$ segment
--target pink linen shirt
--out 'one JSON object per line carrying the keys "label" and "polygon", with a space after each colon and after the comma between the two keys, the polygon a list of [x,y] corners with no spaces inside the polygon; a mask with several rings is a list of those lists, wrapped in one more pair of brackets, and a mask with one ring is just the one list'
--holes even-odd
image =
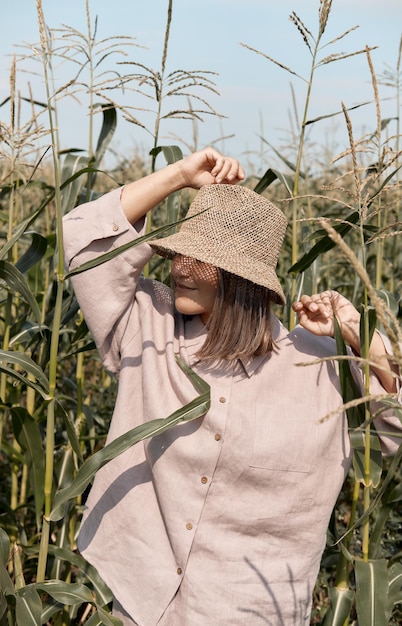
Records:
{"label": "pink linen shirt", "polygon": [[[115,612],[127,626],[241,626],[248,625],[297,626],[309,624],[312,594],[326,540],[327,524],[352,459],[346,418],[342,411],[326,420],[321,419],[342,404],[336,362],[317,360],[337,354],[332,338],[314,336],[299,326],[290,334],[273,315],[273,335],[278,348],[266,356],[238,362],[233,366],[208,366],[197,361],[196,354],[207,332],[199,316],[186,320],[175,312],[170,288],[140,275],[153,250],[142,244],[73,279],[75,292],[105,367],[119,378],[118,393],[107,442],[147,420],[166,417],[198,395],[175,361],[177,353],[211,386],[211,408],[204,417],[175,427],[128,450],[99,470],[87,501],[79,539],[79,549],[110,587],[116,600]],[[70,269],[138,236],[139,232],[125,219],[118,189],[67,214],[64,225],[66,261]],[[380,429],[386,419],[388,431],[401,427],[398,419],[383,413],[376,423]],[[392,452],[397,447],[391,438],[382,437],[383,451]],[[374,377],[372,393],[384,391]]]}

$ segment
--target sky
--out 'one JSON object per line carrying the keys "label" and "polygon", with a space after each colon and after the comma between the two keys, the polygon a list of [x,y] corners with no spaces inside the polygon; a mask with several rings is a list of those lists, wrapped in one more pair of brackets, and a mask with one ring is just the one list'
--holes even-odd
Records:
{"label": "sky", "polygon": [[[193,141],[193,129],[191,123],[181,120],[166,120],[161,125],[160,145],[179,144],[185,154],[194,144],[198,148],[213,143],[222,151],[242,159],[251,157],[269,159],[273,152],[261,137],[279,150],[290,142],[294,120],[291,87],[294,91],[298,116],[302,117],[308,83],[240,44],[244,44],[272,58],[308,81],[311,65],[311,54],[289,16],[294,11],[313,35],[317,36],[319,0],[173,0],[173,14],[167,60],[167,70],[204,70],[218,74],[212,76],[220,95],[199,91],[224,118],[207,116],[197,126],[197,142]],[[395,71],[402,32],[402,0],[334,0],[318,59],[337,53],[351,53],[369,47],[379,46],[371,54],[376,73],[381,76],[386,68]],[[128,58],[156,70],[160,70],[168,4],[168,0],[90,0],[91,17],[98,20],[97,37],[131,36],[140,47],[131,47]],[[317,68],[312,89],[308,119],[339,111],[343,101],[348,108],[374,98],[366,55],[362,54]],[[35,0],[14,0],[3,7],[0,25],[0,103],[9,95],[9,71],[11,55],[27,50],[20,45],[36,43],[39,38]],[[84,97],[80,105],[70,98],[59,103],[59,110],[62,147],[87,149],[87,105]],[[44,19],[49,28],[59,28],[63,24],[82,32],[86,30],[85,0],[62,2],[43,0]],[[115,150],[130,157],[138,148],[148,154],[153,144],[152,134],[124,121],[120,115],[113,145]],[[309,141],[331,145],[332,151],[340,151],[348,145],[344,118],[339,115],[309,126]],[[28,95],[28,80],[37,99],[44,98],[43,78],[25,73],[32,67],[39,71],[40,63],[18,62],[18,86],[22,95]],[[350,112],[355,134],[361,134],[375,128],[376,121],[374,105],[368,105]],[[391,88],[380,87],[382,118],[397,115],[394,92]],[[72,77],[73,64],[54,65],[55,82],[59,87]],[[124,95],[115,94],[116,99],[140,109],[145,106],[145,99],[132,91]],[[138,109],[136,116],[152,131],[154,116]],[[6,104],[0,108],[0,117],[6,124],[10,113]],[[360,26],[334,43],[329,43],[354,26]]]}

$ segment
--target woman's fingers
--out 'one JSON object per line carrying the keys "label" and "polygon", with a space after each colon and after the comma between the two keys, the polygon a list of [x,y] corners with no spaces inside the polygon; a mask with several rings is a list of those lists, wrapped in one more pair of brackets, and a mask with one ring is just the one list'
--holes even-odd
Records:
{"label": "woman's fingers", "polygon": [[185,186],[192,186],[198,188],[206,184],[221,183],[227,183],[234,184],[244,179],[245,175],[244,171],[238,160],[224,155],[212,148],[205,148],[204,150],[191,154],[177,164],[182,172]]}
{"label": "woman's fingers", "polygon": [[216,179],[216,183],[229,183],[236,182],[243,179],[245,175],[242,167],[239,162],[235,159],[230,157],[226,157],[220,154],[216,158],[215,165],[211,171],[211,175]]}

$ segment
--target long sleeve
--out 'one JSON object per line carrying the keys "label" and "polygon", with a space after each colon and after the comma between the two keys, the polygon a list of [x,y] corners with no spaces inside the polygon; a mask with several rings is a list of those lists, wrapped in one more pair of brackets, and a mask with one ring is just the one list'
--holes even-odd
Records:
{"label": "long sleeve", "polygon": [[[88,326],[94,338],[100,355],[106,368],[113,373],[117,373],[119,369],[120,342],[134,301],[136,286],[144,266],[152,255],[152,249],[146,244],[142,244],[137,247],[133,247],[107,262],[72,277],[73,286]],[[135,239],[143,234],[144,224],[133,226],[127,220],[120,204],[121,189],[117,189],[102,196],[98,200],[81,205],[65,216],[63,225],[65,252],[65,260],[68,271],[109,251]]]}

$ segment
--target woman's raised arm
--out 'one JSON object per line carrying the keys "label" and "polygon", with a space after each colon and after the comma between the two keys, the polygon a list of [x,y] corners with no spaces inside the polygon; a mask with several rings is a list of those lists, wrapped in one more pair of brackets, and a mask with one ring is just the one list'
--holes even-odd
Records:
{"label": "woman's raised arm", "polygon": [[123,209],[130,223],[134,224],[150,210],[157,205],[171,193],[186,187],[199,188],[207,184],[222,183],[235,184],[244,179],[244,172],[239,162],[235,159],[223,155],[211,147],[194,153],[149,175],[128,184],[122,189],[121,202]]}

